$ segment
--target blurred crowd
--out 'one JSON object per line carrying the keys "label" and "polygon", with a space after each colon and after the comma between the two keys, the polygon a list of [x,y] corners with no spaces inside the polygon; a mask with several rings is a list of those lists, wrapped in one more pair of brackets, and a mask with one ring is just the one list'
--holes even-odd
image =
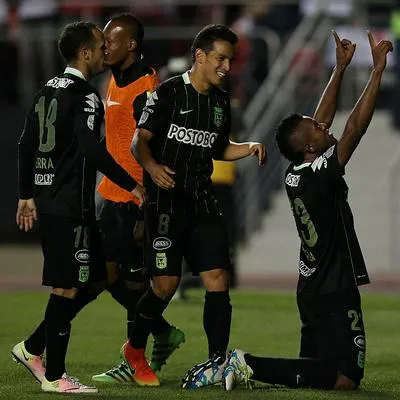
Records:
{"label": "blurred crowd", "polygon": [[[167,40],[160,35],[157,39],[157,29],[180,27],[197,27],[215,22],[223,22],[231,25],[241,38],[237,58],[232,75],[231,87],[235,88],[233,97],[245,102],[267,75],[271,60],[268,60],[268,41],[263,37],[264,33],[256,34],[258,30],[271,29],[281,41],[294,29],[301,17],[298,5],[273,5],[267,0],[250,1],[244,5],[181,5],[177,2],[168,1],[160,5],[144,5],[140,1],[138,6],[127,0],[127,6],[108,6],[100,5],[94,1],[82,1],[79,7],[77,0],[0,0],[0,51],[6,61],[1,63],[0,80],[0,104],[27,106],[31,100],[33,94],[44,82],[64,68],[57,52],[57,39],[60,28],[69,22],[77,20],[92,20],[102,27],[111,15],[121,12],[133,12],[142,22],[146,29],[144,53],[149,62],[167,76],[169,65],[175,73],[177,64],[185,66],[182,58],[187,57],[192,37],[188,34],[187,38],[179,36]],[[153,29],[156,33],[146,42],[146,32]]]}

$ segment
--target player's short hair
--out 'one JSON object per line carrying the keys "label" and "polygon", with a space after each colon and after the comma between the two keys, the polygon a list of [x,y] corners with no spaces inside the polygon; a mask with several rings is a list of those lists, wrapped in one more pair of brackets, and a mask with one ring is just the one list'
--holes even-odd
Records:
{"label": "player's short hair", "polygon": [[84,48],[94,49],[96,44],[96,39],[94,35],[94,30],[99,28],[93,22],[84,22],[80,21],[67,24],[63,29],[59,37],[58,44],[58,48],[61,55],[67,63],[76,60],[81,49]]}
{"label": "player's short hair", "polygon": [[138,52],[141,52],[144,35],[144,28],[141,22],[137,18],[136,16],[130,13],[122,13],[114,16],[109,20],[115,22],[122,24],[127,27],[130,31],[131,38],[135,40],[137,44]]}
{"label": "player's short hair", "polygon": [[278,125],[275,131],[275,136],[277,144],[283,156],[295,164],[300,164],[303,160],[303,154],[294,150],[290,142],[291,137],[298,125],[303,118],[301,114],[294,113],[283,119],[281,121]]}
{"label": "player's short hair", "polygon": [[219,24],[210,24],[201,29],[201,30],[196,36],[193,42],[191,47],[191,51],[192,61],[195,62],[195,54],[196,50],[200,48],[206,53],[210,52],[213,48],[213,42],[220,40],[226,41],[234,45],[238,42],[238,38],[236,34],[227,26]]}

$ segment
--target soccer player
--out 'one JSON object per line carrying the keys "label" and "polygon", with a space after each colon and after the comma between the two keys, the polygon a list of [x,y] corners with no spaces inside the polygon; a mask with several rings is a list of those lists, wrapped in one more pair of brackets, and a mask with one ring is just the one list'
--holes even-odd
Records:
{"label": "soccer player", "polygon": [[223,383],[227,391],[233,389],[237,383],[250,378],[267,383],[286,385],[290,387],[307,387],[342,390],[352,390],[357,389],[363,377],[366,345],[359,286],[370,282],[354,226],[352,213],[347,200],[348,188],[343,177],[347,164],[367,129],[372,118],[379,87],[386,64],[387,53],[392,50],[391,42],[384,40],[376,44],[372,35],[368,33],[373,61],[373,67],[369,80],[348,119],[340,139],[337,141],[329,130],[336,112],[338,92],[343,74],[355,51],[355,45],[346,39],[342,40],[333,32],[336,43],[336,66],[313,117],[294,114],[282,120],[276,131],[276,139],[281,152],[290,162],[285,175],[285,184],[301,243],[300,247],[299,276],[297,292],[297,303],[302,324],[301,333],[300,359],[292,359],[257,357],[238,349],[232,351],[228,366],[224,372]]}
{"label": "soccer player", "polygon": [[[107,23],[103,31],[105,38],[105,64],[110,67],[112,72],[105,103],[105,128],[107,149],[116,161],[138,182],[142,184],[144,171],[131,154],[130,147],[138,120],[147,100],[147,95],[155,89],[158,84],[158,78],[154,69],[148,66],[141,56],[144,29],[139,20],[132,14],[122,14],[114,17]],[[127,328],[128,334],[133,323],[137,302],[149,286],[149,279],[145,275],[143,269],[143,219],[141,210],[139,209],[140,199],[115,184],[108,178],[104,176],[97,190],[104,199],[99,218],[108,275],[108,290],[116,301],[127,309]],[[155,336],[151,361],[152,368],[158,371],[172,353],[185,339],[183,332],[167,323],[161,316],[152,332]],[[93,376],[92,380],[106,382],[132,382],[131,376],[134,372],[123,362],[104,373]]]}
{"label": "soccer player", "polygon": [[194,39],[191,50],[193,63],[191,70],[165,81],[148,99],[138,125],[139,130],[132,144],[134,154],[145,170],[144,185],[149,196],[145,209],[145,219],[148,232],[145,245],[146,266],[151,274],[152,285],[138,303],[135,321],[129,340],[122,348],[123,357],[135,373],[132,377],[140,384],[159,385],[158,379],[150,367],[146,367],[144,351],[147,338],[157,320],[166,308],[177,288],[181,275],[182,256],[186,260],[193,273],[200,275],[206,290],[204,309],[204,327],[208,341],[208,361],[194,367],[186,377],[185,387],[198,387],[212,384],[221,380],[223,369],[226,364],[226,351],[229,339],[231,319],[231,309],[227,268],[230,264],[228,240],[222,217],[213,191],[211,179],[213,158],[231,161],[252,155],[256,156],[260,166],[265,163],[265,147],[258,143],[235,143],[228,140],[231,129],[230,103],[227,93],[219,88],[230,71],[237,38],[236,34],[224,25],[210,25],[203,28]]}
{"label": "soccer player", "polygon": [[[35,96],[32,106],[27,116],[24,129],[19,142],[19,198],[16,221],[20,228],[26,231],[31,229],[36,219],[40,219],[40,231],[44,262],[42,285],[52,287],[44,319],[28,339],[14,346],[12,353],[15,360],[23,364],[41,384],[42,390],[46,392],[73,393],[97,392],[97,388],[81,384],[77,379],[66,374],[65,359],[71,328],[71,322],[79,310],[92,300],[104,289],[106,273],[100,235],[95,218],[94,195],[96,180],[96,170],[99,170],[128,192],[137,196],[142,204],[145,197],[144,189],[123,168],[118,165],[100,142],[100,129],[104,114],[103,106],[98,93],[89,83],[90,78],[104,69],[104,37],[102,31],[94,24],[87,22],[76,22],[65,26],[59,38],[59,50],[68,65],[64,73],[49,80]],[[41,357],[46,348],[46,369]]]}

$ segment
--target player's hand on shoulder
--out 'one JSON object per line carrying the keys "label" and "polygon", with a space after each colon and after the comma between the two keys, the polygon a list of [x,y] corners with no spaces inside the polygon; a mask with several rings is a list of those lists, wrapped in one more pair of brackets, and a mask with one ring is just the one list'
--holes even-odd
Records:
{"label": "player's hand on shoulder", "polygon": [[381,71],[385,69],[386,65],[387,57],[386,57],[388,52],[393,50],[393,45],[391,41],[387,40],[381,40],[377,45],[372,34],[369,30],[368,32],[368,37],[371,49],[373,60],[373,65],[375,69]]}
{"label": "player's hand on shoulder", "polygon": [[24,230],[26,232],[32,229],[35,221],[37,221],[37,211],[34,199],[30,198],[31,199],[19,199],[17,209],[16,218],[16,222],[20,230]]}
{"label": "player's hand on shoulder", "polygon": [[149,167],[148,171],[154,183],[161,188],[165,190],[169,190],[175,188],[175,182],[172,176],[176,173],[167,166],[158,164],[155,164]]}
{"label": "player's hand on shoulder", "polygon": [[143,204],[146,200],[146,190],[142,185],[138,184],[136,186],[131,192],[134,196],[138,198],[139,202],[139,207],[142,207]]}
{"label": "player's hand on shoulder", "polygon": [[263,166],[266,162],[267,154],[265,145],[261,143],[253,142],[249,144],[249,151],[251,156],[259,157],[258,158],[259,166]]}
{"label": "player's hand on shoulder", "polygon": [[332,30],[332,34],[335,40],[336,44],[336,66],[339,68],[346,68],[350,63],[354,54],[356,48],[356,44],[351,42],[350,40],[344,38],[340,39],[336,31]]}

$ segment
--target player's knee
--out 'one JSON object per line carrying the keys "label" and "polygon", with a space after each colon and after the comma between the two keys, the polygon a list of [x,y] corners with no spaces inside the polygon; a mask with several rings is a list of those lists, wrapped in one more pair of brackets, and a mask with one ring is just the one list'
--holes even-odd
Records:
{"label": "player's knee", "polygon": [[156,276],[158,277],[153,277],[152,282],[152,289],[155,295],[164,300],[171,299],[174,294],[179,284],[180,277],[176,276]]}
{"label": "player's knee", "polygon": [[221,268],[212,270],[201,272],[201,276],[204,286],[207,291],[225,291],[229,289],[229,277],[227,271]]}
{"label": "player's knee", "polygon": [[77,288],[71,288],[67,289],[63,288],[52,288],[52,293],[58,296],[65,297],[70,299],[74,299],[77,296],[78,290]]}
{"label": "player's knee", "polygon": [[344,375],[340,374],[339,374],[336,381],[334,389],[337,390],[348,391],[355,390],[357,389],[359,385]]}

